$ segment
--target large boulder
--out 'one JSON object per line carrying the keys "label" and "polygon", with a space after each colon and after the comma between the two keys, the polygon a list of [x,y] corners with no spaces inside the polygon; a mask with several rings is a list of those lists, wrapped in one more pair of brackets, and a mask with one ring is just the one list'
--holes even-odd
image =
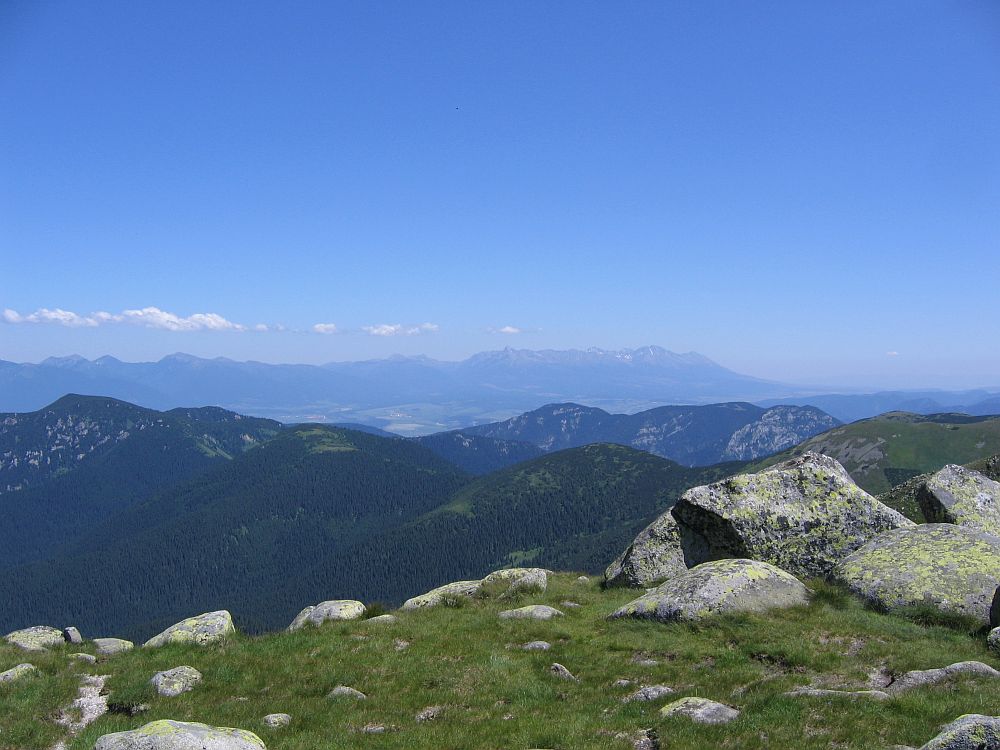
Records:
{"label": "large boulder", "polygon": [[199,645],[204,645],[220,641],[236,631],[230,614],[226,609],[202,614],[186,619],[169,627],[164,631],[145,642],[142,646],[146,648],[158,647],[172,643],[183,643]]}
{"label": "large boulder", "polygon": [[928,604],[943,612],[971,617],[986,625],[990,623],[990,612],[995,592],[1000,584],[1000,539],[970,528],[948,524],[926,524],[908,528],[901,528],[884,532],[847,557],[837,567],[834,577],[871,604],[883,609],[889,609]]}
{"label": "large boulder", "polygon": [[917,497],[923,514],[929,523],[951,523],[976,529],[995,536],[1000,536],[1000,484],[976,471],[952,464],[945,467],[928,478],[920,486]]}
{"label": "large boulder", "polygon": [[104,735],[97,740],[93,750],[266,750],[266,746],[255,733],[240,729],[214,727],[201,723],[176,721],[167,719],[151,722],[135,730]]}
{"label": "large boulder", "polygon": [[838,461],[825,455],[808,452],[758,473],[735,476],[717,483],[688,490],[673,509],[673,514],[680,525],[685,558],[690,566],[708,560],[731,557],[757,559],[773,564],[795,575],[828,577],[838,562],[884,530],[914,526],[912,521],[881,503],[856,485]]}
{"label": "large boulder", "polygon": [[60,646],[65,642],[61,630],[48,626],[34,626],[14,631],[5,636],[5,640],[13,645],[28,651],[44,651],[51,647]]}
{"label": "large boulder", "polygon": [[308,606],[299,613],[288,627],[288,631],[298,630],[307,625],[317,626],[327,621],[354,620],[362,617],[366,610],[365,605],[359,601],[351,600],[332,600],[322,602],[313,606]]}
{"label": "large boulder", "polygon": [[500,595],[507,595],[519,591],[544,592],[547,587],[547,571],[540,568],[508,568],[492,572],[481,580],[481,587],[494,587],[498,586],[503,589]]}
{"label": "large boulder", "polygon": [[667,511],[639,533],[631,544],[605,571],[605,585],[610,586],[622,586],[645,587],[684,572],[687,568],[682,548],[680,529],[671,512]]}
{"label": "large boulder", "polygon": [[996,717],[974,714],[965,714],[943,727],[938,735],[922,746],[919,750],[994,750],[1000,747],[1000,717]]}
{"label": "large boulder", "polygon": [[632,617],[662,621],[697,621],[716,614],[739,612],[760,612],[806,604],[808,600],[808,589],[793,576],[767,563],[745,559],[727,559],[703,563],[672,579],[613,613],[612,618]]}
{"label": "large boulder", "polygon": [[436,588],[424,594],[409,599],[404,602],[401,609],[406,610],[418,609],[425,607],[436,606],[454,598],[470,598],[478,592],[481,586],[481,581],[463,581],[453,582]]}
{"label": "large boulder", "polygon": [[107,656],[115,655],[133,649],[134,645],[133,642],[123,639],[110,637],[108,638],[96,638],[92,640],[98,655]]}

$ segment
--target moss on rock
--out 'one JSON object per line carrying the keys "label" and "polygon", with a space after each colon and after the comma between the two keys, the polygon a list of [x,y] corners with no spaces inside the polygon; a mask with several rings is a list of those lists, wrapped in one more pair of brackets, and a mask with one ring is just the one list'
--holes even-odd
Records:
{"label": "moss on rock", "polygon": [[199,615],[184,620],[171,626],[161,633],[148,640],[143,644],[144,648],[158,647],[171,643],[188,643],[203,645],[216,642],[235,632],[235,628],[230,613],[224,609]]}

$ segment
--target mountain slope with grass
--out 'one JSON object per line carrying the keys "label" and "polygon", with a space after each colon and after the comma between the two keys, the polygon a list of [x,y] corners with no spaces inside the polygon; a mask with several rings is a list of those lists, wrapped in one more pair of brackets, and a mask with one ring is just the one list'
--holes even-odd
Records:
{"label": "mountain slope with grass", "polygon": [[963,414],[943,414],[921,415],[904,412],[891,412],[877,417],[839,426],[806,440],[793,448],[771,456],[748,468],[752,471],[778,463],[791,457],[810,451],[826,454],[838,460],[861,487],[874,494],[882,493],[921,474],[935,471],[950,463],[964,464],[986,459],[1000,452],[1000,416],[975,417]]}

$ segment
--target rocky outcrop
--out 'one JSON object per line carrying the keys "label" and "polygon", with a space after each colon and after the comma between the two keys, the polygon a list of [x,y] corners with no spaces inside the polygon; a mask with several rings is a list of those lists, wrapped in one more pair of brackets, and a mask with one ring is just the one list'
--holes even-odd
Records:
{"label": "rocky outcrop", "polygon": [[740,711],[731,707],[711,700],[698,697],[686,697],[673,702],[659,710],[662,717],[685,716],[698,723],[709,724],[724,724],[730,722],[739,717]]}
{"label": "rocky outcrop", "polygon": [[883,531],[914,525],[908,519],[884,505],[856,485],[838,461],[824,455],[809,452],[756,474],[738,475],[717,483],[688,490],[671,512],[680,525],[684,556],[689,565],[720,558],[751,558],[771,563],[795,575],[828,577],[841,560]]}
{"label": "rocky outcrop", "polygon": [[918,490],[917,498],[923,514],[929,523],[950,523],[968,527],[1000,537],[1000,484],[976,471],[951,463],[925,480]]}
{"label": "rocky outcrop", "polygon": [[990,609],[1000,581],[1000,539],[969,528],[947,524],[926,524],[884,532],[844,559],[836,568],[835,578],[871,604],[883,609],[893,609],[918,605],[931,605],[942,612],[971,617],[985,625],[990,624]]}
{"label": "rocky outcrop", "polygon": [[124,639],[114,638],[95,638],[93,641],[97,654],[103,656],[112,656],[132,649],[134,646],[133,642]]}
{"label": "rocky outcrop", "polygon": [[967,714],[944,726],[938,735],[920,748],[920,750],[993,750],[1000,747],[1000,717],[995,717],[973,714]]}
{"label": "rocky outcrop", "polygon": [[421,595],[411,598],[404,602],[401,609],[409,610],[438,605],[453,599],[470,598],[485,591],[496,593],[501,597],[520,591],[546,591],[548,571],[538,568],[510,568],[492,572],[484,578],[476,581],[460,581],[446,584]]}
{"label": "rocky outcrop", "polygon": [[135,730],[105,735],[99,738],[94,746],[94,750],[266,750],[266,746],[255,733],[240,729],[214,727],[201,723],[176,721],[167,719],[151,722]]}
{"label": "rocky outcrop", "polygon": [[38,671],[36,667],[29,663],[22,663],[0,673],[0,683],[12,682],[34,673]]}
{"label": "rocky outcrop", "polygon": [[14,631],[5,636],[6,641],[22,649],[29,651],[43,651],[49,648],[62,645],[65,641],[61,630],[48,626],[34,626]]}
{"label": "rocky outcrop", "polygon": [[184,665],[156,673],[151,679],[150,682],[156,690],[159,695],[166,697],[173,697],[192,690],[202,679],[202,674],[192,667]]}
{"label": "rocky outcrop", "polygon": [[288,627],[288,631],[298,630],[308,625],[318,626],[327,621],[355,620],[363,616],[366,610],[365,605],[359,601],[351,600],[332,600],[322,602],[313,606],[308,606],[299,613]]}
{"label": "rocky outcrop", "polygon": [[636,617],[664,622],[677,621],[697,621],[717,614],[737,612],[762,612],[773,609],[803,605],[808,602],[808,589],[793,576],[767,563],[745,559],[728,559],[704,563],[674,578],[615,612],[613,618]]}
{"label": "rocky outcrop", "polygon": [[684,572],[687,568],[682,548],[680,530],[672,513],[668,510],[639,533],[631,544],[605,571],[605,586],[624,586],[645,587]]}
{"label": "rocky outcrop", "polygon": [[171,643],[186,643],[200,645],[205,645],[217,642],[234,633],[235,629],[230,613],[226,609],[199,615],[184,620],[171,626],[161,633],[148,640],[143,644],[144,648],[158,647]]}
{"label": "rocky outcrop", "polygon": [[517,609],[501,611],[498,615],[500,619],[520,619],[549,620],[555,617],[565,616],[563,612],[550,606],[544,605],[529,605]]}

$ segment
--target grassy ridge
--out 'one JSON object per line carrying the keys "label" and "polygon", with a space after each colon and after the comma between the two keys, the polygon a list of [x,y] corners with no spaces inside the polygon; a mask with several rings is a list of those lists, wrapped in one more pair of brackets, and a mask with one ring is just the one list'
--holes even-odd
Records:
{"label": "grassy ridge", "polygon": [[[69,662],[61,651],[33,659],[45,674],[0,688],[0,749],[43,750],[57,737],[49,717],[66,698],[74,671],[109,674],[110,700],[122,704],[148,702],[151,710],[139,716],[107,715],[70,744],[71,750],[89,750],[100,734],[136,727],[156,718],[194,720],[255,730],[272,750],[307,750],[334,745],[345,748],[629,748],[615,733],[653,727],[668,747],[698,749],[795,747],[800,750],[883,747],[895,743],[921,745],[935,734],[938,726],[964,713],[1000,714],[1000,685],[979,678],[922,688],[884,702],[783,697],[783,691],[812,682],[864,686],[870,672],[885,669],[898,673],[972,658],[1000,666],[986,651],[982,638],[944,627],[929,627],[867,610],[840,591],[817,583],[811,605],[767,616],[723,617],[698,626],[605,620],[607,614],[636,595],[636,591],[602,590],[595,583],[577,584],[571,574],[555,575],[546,594],[524,595],[520,603],[547,603],[563,609],[567,616],[551,622],[499,621],[496,613],[512,603],[484,599],[461,607],[402,613],[394,626],[357,621],[287,634],[235,638],[219,648],[176,647],[127,653],[91,667]],[[657,715],[663,702],[622,704],[629,689],[611,685],[621,678],[674,687],[677,696],[698,695],[741,707],[742,717],[728,726],[708,727]],[[198,668],[206,678],[194,691],[175,698],[156,698],[147,683],[154,672],[183,664]],[[331,700],[325,695],[338,684],[348,684],[370,695],[367,701]],[[260,718],[275,711],[294,716],[288,729],[265,730]],[[564,664],[580,678],[579,684],[560,680],[547,673],[553,661]],[[429,705],[446,706],[436,721],[417,723],[414,714]],[[0,649],[0,670],[27,658],[4,644]],[[539,638],[554,644],[550,652],[525,652],[517,646]],[[367,724],[383,724],[387,733],[375,736],[358,731]],[[569,598],[583,605],[574,609],[560,605]],[[657,660],[656,666],[638,663],[636,657]]]}

